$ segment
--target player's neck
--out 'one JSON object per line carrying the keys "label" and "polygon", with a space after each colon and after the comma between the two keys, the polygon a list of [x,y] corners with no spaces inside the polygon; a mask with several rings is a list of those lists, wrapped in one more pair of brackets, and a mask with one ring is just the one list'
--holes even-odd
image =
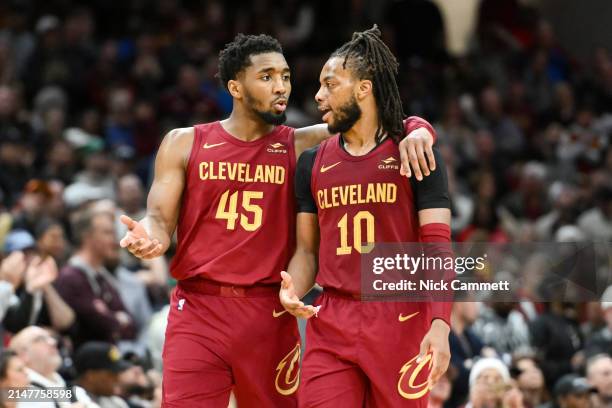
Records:
{"label": "player's neck", "polygon": [[354,156],[364,155],[371,151],[376,145],[375,135],[378,128],[378,121],[376,115],[368,115],[362,110],[362,117],[355,123],[351,129],[343,134],[345,145],[347,152]]}
{"label": "player's neck", "polygon": [[234,108],[228,119],[221,121],[222,127],[230,134],[240,140],[248,142],[257,140],[271,132],[276,126],[266,123],[258,117],[239,108]]}

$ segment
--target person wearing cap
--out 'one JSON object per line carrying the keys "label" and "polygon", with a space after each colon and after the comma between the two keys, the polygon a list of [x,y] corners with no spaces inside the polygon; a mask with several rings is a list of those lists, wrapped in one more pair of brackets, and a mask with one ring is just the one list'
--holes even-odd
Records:
{"label": "person wearing cap", "polygon": [[77,374],[76,383],[79,387],[76,392],[78,401],[83,402],[89,399],[95,403],[101,408],[128,408],[129,406],[125,401],[116,394],[119,382],[119,374],[131,366],[128,362],[122,359],[118,348],[112,344],[104,342],[86,342],[76,352],[74,356],[74,364]]}
{"label": "person wearing cap", "polygon": [[593,357],[587,361],[586,370],[587,380],[594,388],[596,392],[592,397],[593,407],[596,408],[612,407],[612,357],[608,354],[600,354]]}
{"label": "person wearing cap", "polygon": [[566,374],[557,381],[553,390],[557,406],[560,408],[587,408],[591,407],[590,402],[590,397],[593,390],[592,386],[588,383],[586,379],[574,374]]}

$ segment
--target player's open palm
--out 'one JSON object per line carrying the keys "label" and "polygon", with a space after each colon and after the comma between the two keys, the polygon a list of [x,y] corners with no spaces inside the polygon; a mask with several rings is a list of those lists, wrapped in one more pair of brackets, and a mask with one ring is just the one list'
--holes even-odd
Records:
{"label": "player's open palm", "polygon": [[281,273],[282,281],[279,296],[281,305],[291,314],[297,317],[308,319],[318,312],[318,308],[310,305],[306,305],[301,301],[297,295],[292,277],[287,272],[283,271]]}
{"label": "player's open palm", "polygon": [[432,322],[432,326],[421,342],[419,360],[425,357],[427,353],[432,353],[432,365],[428,380],[430,388],[434,385],[447,370],[450,362],[450,350],[448,337],[449,335],[449,326],[443,321],[437,319]]}
{"label": "player's open palm", "polygon": [[141,259],[151,259],[160,256],[164,253],[163,246],[157,239],[153,239],[149,236],[144,227],[140,222],[136,221],[125,215],[121,215],[120,220],[128,229],[127,232],[120,242],[120,246],[123,248],[127,248],[130,253]]}

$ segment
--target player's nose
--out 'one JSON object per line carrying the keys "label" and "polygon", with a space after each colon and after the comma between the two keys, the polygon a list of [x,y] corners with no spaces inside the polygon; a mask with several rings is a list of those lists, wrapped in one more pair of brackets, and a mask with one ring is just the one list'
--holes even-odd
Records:
{"label": "player's nose", "polygon": [[287,87],[285,83],[282,79],[278,79],[274,81],[273,93],[277,94],[284,95],[287,93]]}
{"label": "player's nose", "polygon": [[320,104],[321,102],[322,104],[323,98],[322,93],[323,87],[320,87],[318,91],[315,96],[315,101]]}

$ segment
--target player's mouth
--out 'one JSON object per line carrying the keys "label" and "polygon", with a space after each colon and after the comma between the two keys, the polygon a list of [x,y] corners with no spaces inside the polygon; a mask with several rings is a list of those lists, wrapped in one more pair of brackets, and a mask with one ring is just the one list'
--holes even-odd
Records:
{"label": "player's mouth", "polygon": [[276,100],[273,104],[273,108],[279,113],[281,113],[285,111],[287,107],[287,99],[278,99],[280,100]]}
{"label": "player's mouth", "polygon": [[323,113],[322,120],[322,121],[327,123],[332,114],[332,112],[331,108],[324,106],[319,106],[318,109],[320,111]]}

